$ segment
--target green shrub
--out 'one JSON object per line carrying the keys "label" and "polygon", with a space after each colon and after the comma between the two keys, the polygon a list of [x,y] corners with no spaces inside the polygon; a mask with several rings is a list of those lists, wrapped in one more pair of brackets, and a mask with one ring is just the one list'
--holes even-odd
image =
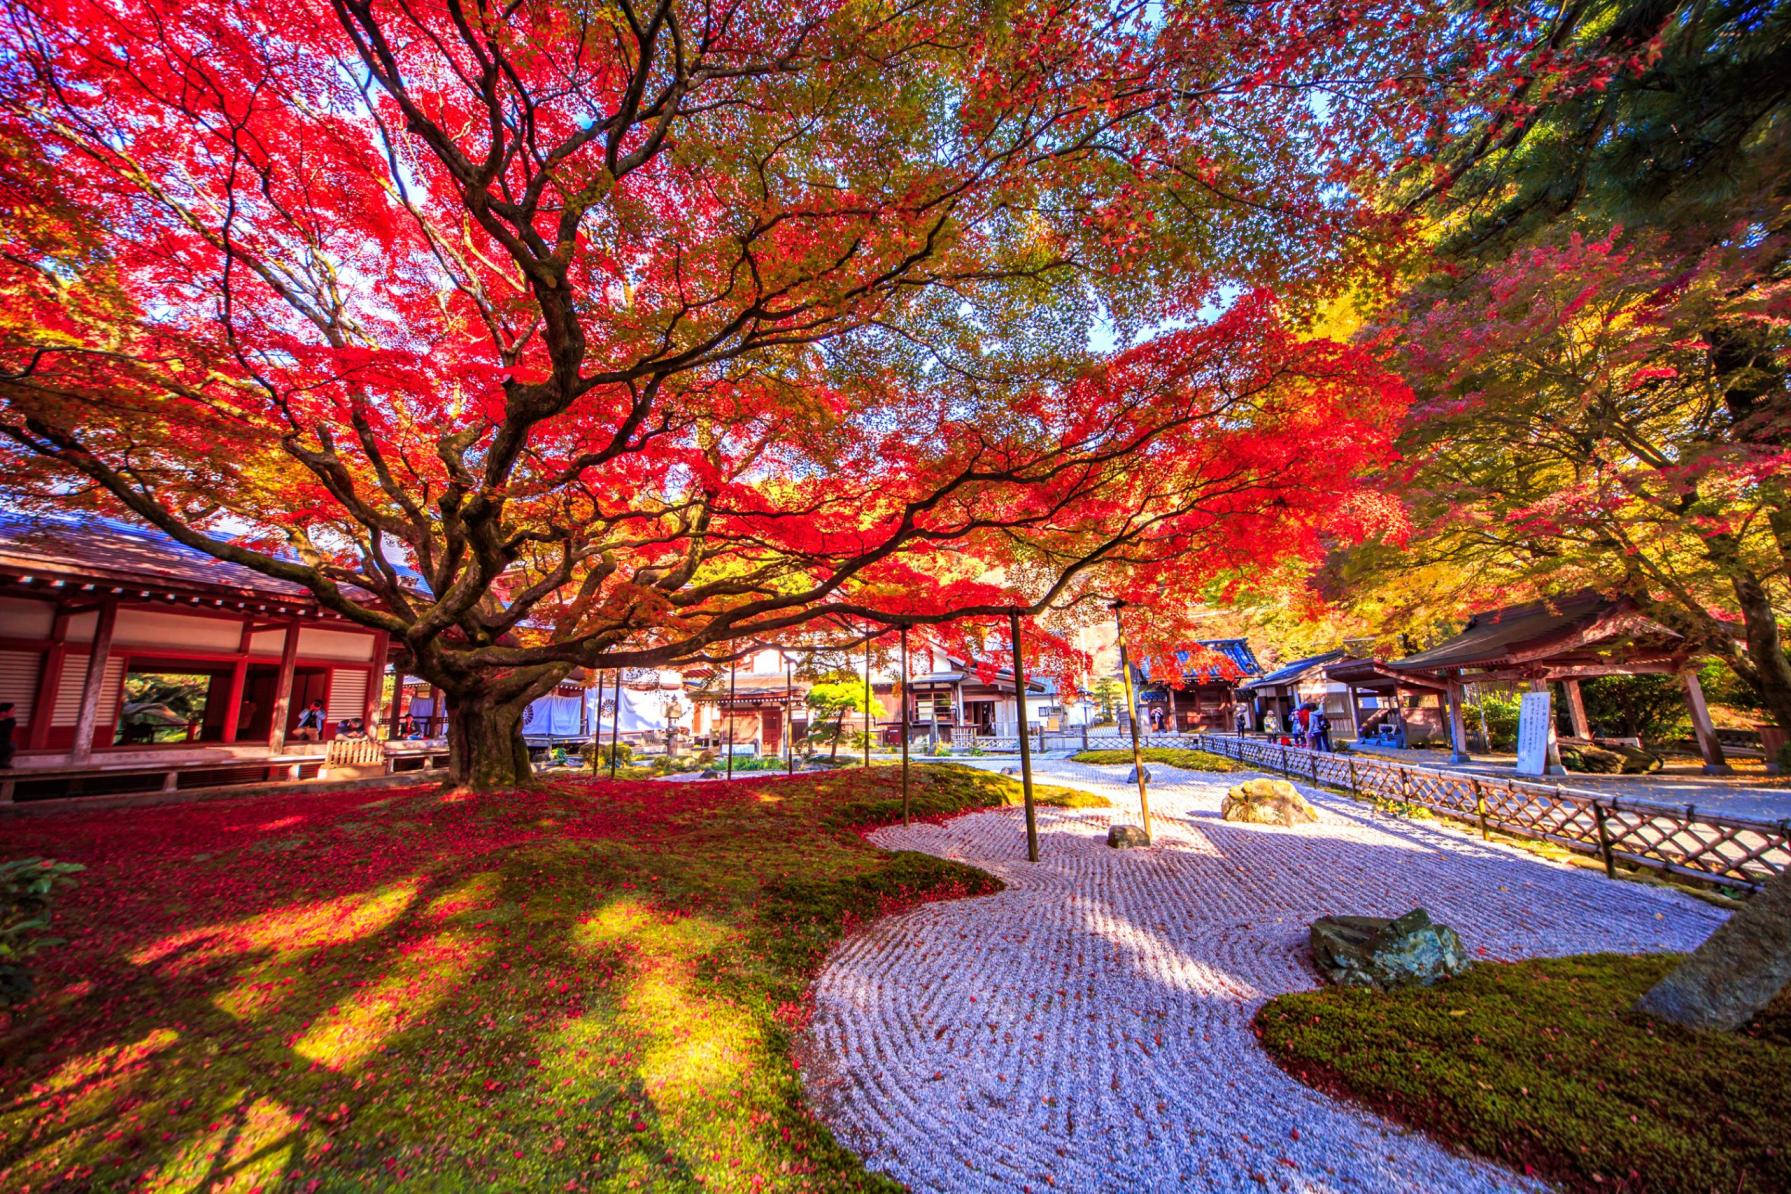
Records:
{"label": "green shrub", "polygon": [[29,999],[35,987],[26,962],[43,949],[63,943],[49,934],[52,918],[52,897],[57,888],[72,881],[70,877],[86,869],[78,864],[31,857],[0,863],[0,1006],[13,1008]]}
{"label": "green shrub", "polygon": [[1489,742],[1488,748],[1495,751],[1506,751],[1516,748],[1521,694],[1513,692],[1482,692],[1477,703],[1464,706],[1464,719],[1471,730],[1484,723]]}

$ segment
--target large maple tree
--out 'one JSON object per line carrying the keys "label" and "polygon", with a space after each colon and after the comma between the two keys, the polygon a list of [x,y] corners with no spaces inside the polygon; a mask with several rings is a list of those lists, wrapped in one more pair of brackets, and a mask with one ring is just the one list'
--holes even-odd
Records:
{"label": "large maple tree", "polygon": [[1212,576],[1313,548],[1358,467],[1378,459],[1404,394],[1367,353],[1303,333],[1311,304],[1370,264],[1400,229],[1352,186],[1397,149],[1427,93],[1418,65],[1462,28],[1414,3],[1316,5],[789,2],[350,0],[292,5],[255,0],[8,0],[0,33],[1,419],[14,500],[85,501],[128,512],[192,547],[307,587],[338,614],[391,634],[399,665],[448,693],[456,782],[493,787],[527,777],[519,713],[573,668],[672,665],[782,634],[870,635],[902,625],[1194,591]]}

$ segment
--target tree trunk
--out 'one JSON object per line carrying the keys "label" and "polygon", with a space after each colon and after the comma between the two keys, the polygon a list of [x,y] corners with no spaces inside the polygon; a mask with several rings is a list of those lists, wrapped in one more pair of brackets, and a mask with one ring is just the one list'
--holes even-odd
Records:
{"label": "tree trunk", "polygon": [[532,780],[532,766],[521,730],[523,705],[448,694],[449,763],[450,782],[453,787],[480,791],[505,790],[528,785]]}
{"label": "tree trunk", "polygon": [[1730,1031],[1747,1024],[1791,981],[1791,870],[1772,879],[1680,965],[1642,996],[1636,1006],[1639,1011],[1686,1027]]}
{"label": "tree trunk", "polygon": [[830,755],[830,763],[837,763],[840,741],[843,734],[843,721],[846,713],[846,709],[843,705],[836,716],[836,722],[833,734],[832,749]]}

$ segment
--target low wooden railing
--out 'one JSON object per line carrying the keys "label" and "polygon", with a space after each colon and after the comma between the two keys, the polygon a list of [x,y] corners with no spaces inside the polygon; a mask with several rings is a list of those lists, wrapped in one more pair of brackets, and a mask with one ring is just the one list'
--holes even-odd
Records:
{"label": "low wooden railing", "polygon": [[1695,805],[1677,807],[1540,783],[1446,771],[1357,755],[1317,752],[1256,739],[1207,734],[1196,743],[1202,749],[1265,770],[1383,801],[1420,807],[1489,830],[1556,843],[1577,852],[1602,858],[1607,874],[1619,863],[1653,869],[1714,886],[1756,888],[1791,864],[1791,821],[1766,822],[1697,811]]}

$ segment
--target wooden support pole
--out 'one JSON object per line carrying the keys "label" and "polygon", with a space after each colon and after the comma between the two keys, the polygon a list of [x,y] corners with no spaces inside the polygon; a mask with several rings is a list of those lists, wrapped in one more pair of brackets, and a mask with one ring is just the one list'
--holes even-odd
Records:
{"label": "wooden support pole", "polygon": [[908,627],[904,625],[900,632],[901,678],[899,731],[901,740],[902,807],[904,828],[910,826],[910,753],[908,716],[909,680]]}
{"label": "wooden support pole", "polygon": [[1026,704],[1026,690],[1020,617],[1018,612],[1011,612],[1009,617],[1017,707],[1019,745],[1021,757],[1024,811],[1028,860],[1034,862],[1038,861],[1038,839],[1035,809],[1031,754]]}
{"label": "wooden support pole", "polygon": [[278,753],[285,750],[299,633],[298,623],[294,621],[285,625],[282,651],[271,715],[269,738],[270,753]]}
{"label": "wooden support pole", "polygon": [[70,760],[73,764],[83,764],[91,759],[94,739],[98,726],[98,718],[107,663],[109,658],[116,621],[117,605],[116,601],[107,601],[100,607],[78,711]]}
{"label": "wooden support pole", "polygon": [[728,754],[726,767],[727,777],[730,781],[734,772],[735,734],[736,726],[735,722],[736,710],[735,705],[737,660],[730,660],[727,718],[728,734]]}
{"label": "wooden support pole", "polygon": [[865,644],[864,722],[863,765],[868,770],[871,760],[871,738],[873,730],[873,717],[872,712],[874,701],[872,684],[871,639],[868,633]]}
{"label": "wooden support pole", "polygon": [[233,665],[229,684],[225,718],[222,729],[222,741],[227,744],[236,742],[240,729],[240,717],[246,679],[247,658],[239,658]]}
{"label": "wooden support pole", "polygon": [[1465,721],[1463,714],[1462,686],[1459,680],[1450,680],[1446,692],[1446,702],[1449,732],[1452,750],[1449,761],[1456,764],[1470,761],[1466,738]]}
{"label": "wooden support pole", "polygon": [[1124,633],[1122,611],[1125,603],[1115,602],[1113,606],[1116,621],[1117,637],[1127,710],[1131,728],[1131,737],[1134,771],[1140,798],[1142,828],[1147,840],[1151,837],[1151,829],[1147,787],[1138,726],[1137,706]]}
{"label": "wooden support pole", "polygon": [[1694,669],[1687,669],[1681,674],[1700,752],[1704,760],[1704,772],[1711,774],[1730,774],[1732,770],[1726,759],[1712,722],[1697,673]]}
{"label": "wooden support pole", "polygon": [[27,749],[39,750],[46,746],[63,670],[67,657],[66,633],[69,616],[65,608],[59,607],[53,621],[50,648],[44,658],[38,678],[29,719],[25,744]]}
{"label": "wooden support pole", "polygon": [[600,669],[597,673],[597,697],[594,716],[590,720],[591,744],[590,771],[593,778],[597,776],[600,764],[602,727],[601,711],[603,702],[604,682]]}
{"label": "wooden support pole", "polygon": [[1584,704],[1580,680],[1576,678],[1567,678],[1562,681],[1564,693],[1574,737],[1590,741],[1592,733]]}
{"label": "wooden support pole", "polygon": [[624,683],[620,668],[614,671],[615,683],[615,709],[612,721],[611,750],[609,762],[609,776],[612,780],[616,778],[618,765],[619,743],[619,728],[622,709]]}

